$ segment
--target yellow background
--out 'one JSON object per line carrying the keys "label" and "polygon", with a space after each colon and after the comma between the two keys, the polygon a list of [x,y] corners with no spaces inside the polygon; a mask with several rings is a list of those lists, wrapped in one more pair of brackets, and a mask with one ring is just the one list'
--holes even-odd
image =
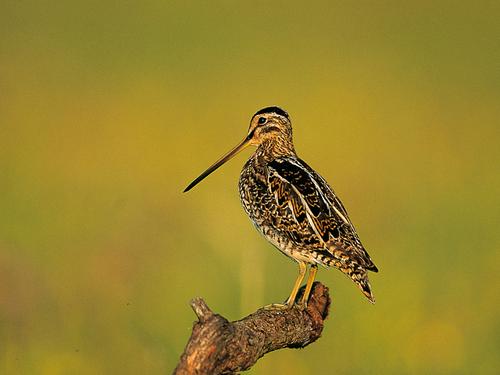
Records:
{"label": "yellow background", "polygon": [[186,195],[180,192],[195,177],[244,136],[252,113],[267,105],[282,105],[292,116],[296,148],[300,156],[325,177],[341,197],[380,273],[370,275],[377,302],[373,307],[339,271],[321,269],[317,278],[329,286],[334,303],[321,340],[303,350],[283,350],[267,355],[251,370],[251,374],[349,374],[498,373],[500,368],[499,233],[500,8],[497,1],[374,1],[272,2],[106,1],[45,2],[6,0],[0,4],[0,374],[164,374],[172,371],[188,338],[194,316],[187,303],[193,296],[203,296],[213,310],[235,320],[263,305],[286,299],[298,269],[256,233],[240,206],[236,182],[249,150],[230,162]]}

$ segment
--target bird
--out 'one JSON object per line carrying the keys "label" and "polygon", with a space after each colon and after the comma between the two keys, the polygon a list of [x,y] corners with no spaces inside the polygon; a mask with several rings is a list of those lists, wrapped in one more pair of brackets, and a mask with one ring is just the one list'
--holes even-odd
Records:
{"label": "bird", "polygon": [[[368,271],[378,272],[378,269],[365,249],[343,204],[324,178],[298,157],[293,143],[291,119],[287,112],[278,106],[269,106],[258,111],[252,116],[246,137],[232,149],[225,154],[185,188],[184,192],[188,191],[241,151],[249,146],[255,146],[255,150],[243,167],[239,179],[239,193],[243,208],[258,231],[281,252],[298,263],[299,272],[286,303],[268,305],[273,309],[287,309],[296,306],[305,309],[314,282],[319,265],[338,269],[353,281],[370,302],[376,303],[368,277]],[[301,299],[297,303],[296,298],[307,271],[309,265],[309,273]]]}

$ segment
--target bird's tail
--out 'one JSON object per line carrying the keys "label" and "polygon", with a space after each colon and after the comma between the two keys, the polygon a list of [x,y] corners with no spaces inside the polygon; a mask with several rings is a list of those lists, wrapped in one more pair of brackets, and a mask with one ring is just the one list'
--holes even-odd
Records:
{"label": "bird's tail", "polygon": [[353,262],[346,263],[338,260],[334,260],[330,265],[338,269],[348,276],[358,287],[371,303],[375,304],[375,299],[371,289],[371,286],[368,279],[367,270],[363,267]]}
{"label": "bird's tail", "polygon": [[351,275],[348,275],[356,284],[371,303],[375,304],[375,299],[370,285],[366,270],[362,269],[364,268],[359,267],[359,269],[354,271]]}

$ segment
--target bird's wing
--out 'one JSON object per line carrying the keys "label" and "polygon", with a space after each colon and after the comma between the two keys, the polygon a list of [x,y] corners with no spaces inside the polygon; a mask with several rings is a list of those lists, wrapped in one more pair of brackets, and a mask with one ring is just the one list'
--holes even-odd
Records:
{"label": "bird's wing", "polygon": [[275,197],[277,204],[281,206],[288,205],[296,222],[303,225],[305,220],[328,250],[332,252],[339,251],[363,267],[375,271],[376,268],[360,241],[343,205],[323,178],[313,170],[304,162],[299,159],[283,157],[273,160],[268,164],[269,170],[269,188]]}
{"label": "bird's wing", "polygon": [[329,185],[324,179],[324,178],[311,168],[306,162],[301,159],[298,159],[303,166],[309,173],[319,186],[321,191],[324,195],[328,201],[330,205],[334,208],[338,215],[342,217],[343,221],[351,225],[354,231],[354,227],[343,204],[333,190]]}

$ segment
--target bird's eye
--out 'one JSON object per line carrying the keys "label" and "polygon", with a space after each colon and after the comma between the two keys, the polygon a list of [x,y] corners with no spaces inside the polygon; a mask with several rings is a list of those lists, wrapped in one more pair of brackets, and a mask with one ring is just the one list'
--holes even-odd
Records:
{"label": "bird's eye", "polygon": [[263,117],[260,117],[258,120],[258,124],[263,125],[261,124],[265,124],[267,122],[267,118]]}

